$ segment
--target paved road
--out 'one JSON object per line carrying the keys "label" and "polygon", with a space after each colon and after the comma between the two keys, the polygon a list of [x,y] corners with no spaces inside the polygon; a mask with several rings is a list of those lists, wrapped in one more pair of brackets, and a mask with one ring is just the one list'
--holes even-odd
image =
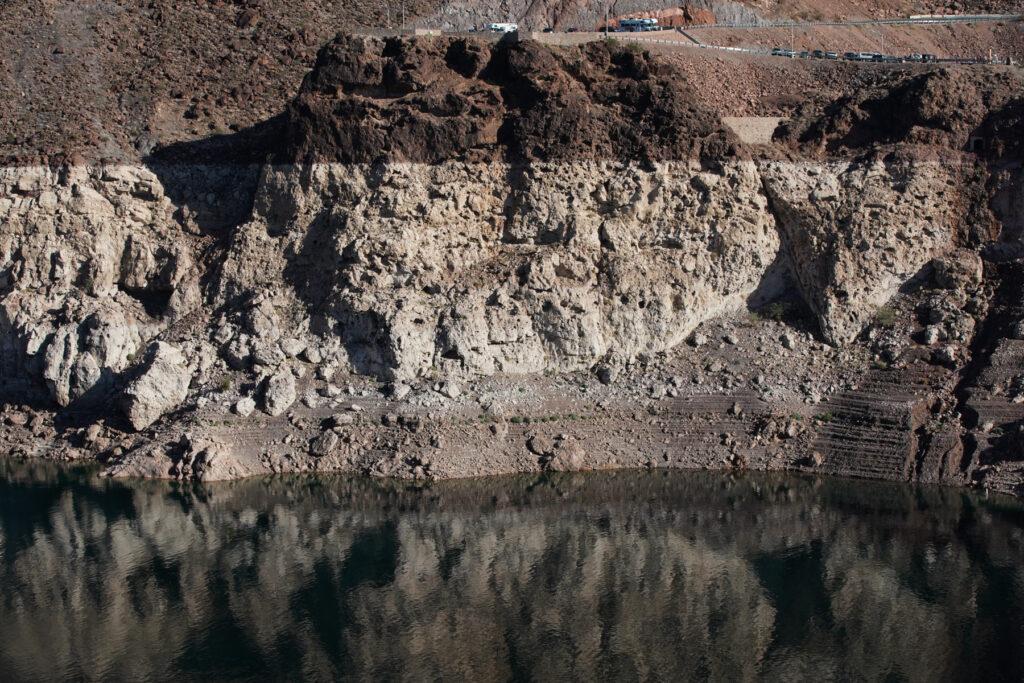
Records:
{"label": "paved road", "polygon": [[[687,49],[700,49],[717,50],[761,56],[771,56],[771,49],[766,47],[748,48],[716,45],[699,42],[680,28],[679,33],[690,40],[671,40],[651,38],[642,33],[617,33],[610,36],[615,40],[634,42],[641,44],[656,44]],[[956,57],[937,58],[933,63],[962,64],[970,64],[989,63],[976,58]],[[883,65],[893,66],[907,62],[876,62],[866,60],[853,62],[858,64]],[[781,59],[798,58],[796,57],[776,56]],[[811,56],[804,59],[816,59]]]}
{"label": "paved road", "polygon": [[[763,29],[821,27],[862,27],[896,25],[925,25],[990,22],[1015,22],[1024,21],[1024,15],[1016,14],[989,14],[987,15],[968,15],[916,16],[896,19],[874,20],[861,20],[841,22],[781,22],[757,24],[721,24],[681,27],[675,30],[690,42],[681,42],[677,40],[667,40],[650,37],[658,34],[646,33],[618,33],[612,34],[618,39],[695,48],[714,49],[760,55],[768,55],[772,51],[768,48],[727,47],[703,42],[689,31],[693,30],[722,29]],[[947,63],[977,63],[977,59],[953,57],[936,60]]]}
{"label": "paved road", "polygon": [[1024,21],[1024,14],[987,14],[985,15],[946,15],[905,17],[892,19],[808,22],[773,22],[738,24],[724,24],[691,25],[684,27],[688,30],[729,29],[801,28],[824,27],[849,27],[899,25],[922,25],[972,23],[988,23]]}

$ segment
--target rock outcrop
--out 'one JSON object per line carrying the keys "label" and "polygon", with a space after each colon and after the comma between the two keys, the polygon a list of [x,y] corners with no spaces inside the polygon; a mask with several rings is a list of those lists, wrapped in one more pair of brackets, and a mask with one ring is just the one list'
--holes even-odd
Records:
{"label": "rock outcrop", "polygon": [[[277,131],[161,151],[151,169],[109,165],[5,168],[0,177],[0,398],[12,407],[2,427],[34,454],[48,429],[62,430],[60,456],[101,453],[116,474],[220,479],[264,471],[353,470],[412,478],[626,466],[801,468],[839,473],[1015,487],[1024,482],[1009,445],[1022,418],[1012,336],[1024,226],[1020,217],[1022,107],[1015,72],[925,69],[878,78],[825,108],[808,105],[777,131],[772,144],[744,146],[672,64],[644,51],[602,42],[572,49],[451,37],[387,38],[339,36],[324,47],[287,112],[267,125]],[[67,445],[77,426],[29,406],[44,404],[59,415],[102,416],[119,395],[136,437],[81,435],[88,449]],[[246,149],[238,166],[198,165],[197,159],[233,145]],[[549,435],[534,429],[549,422],[575,423]],[[537,453],[530,433],[560,445]]]}
{"label": "rock outcrop", "polygon": [[738,155],[737,141],[716,112],[700,104],[701,99],[675,67],[643,51],[597,42],[565,51],[531,43],[494,44],[466,38],[417,39],[379,38],[341,34],[321,50],[314,68],[286,113],[287,131],[276,156],[279,163],[373,163],[381,161],[436,164],[445,161],[572,162],[587,160],[700,160],[711,166]]}
{"label": "rock outcrop", "polygon": [[89,168],[72,166],[57,170],[39,167],[14,167],[0,170],[0,304],[0,345],[5,351],[0,367],[0,383],[15,395],[30,398],[39,393],[42,379],[51,399],[62,406],[102,398],[113,388],[113,379],[130,366],[143,344],[199,305],[198,273],[194,263],[194,241],[173,218],[174,208],[157,177],[144,169],[118,166]]}
{"label": "rock outcrop", "polygon": [[170,410],[177,407],[186,399],[192,374],[182,353],[176,348],[164,342],[155,342],[147,351],[138,375],[128,384],[121,399],[121,407],[127,419],[137,431],[148,427]]}
{"label": "rock outcrop", "polygon": [[[788,252],[788,259],[805,301],[817,315],[823,336],[833,343],[849,343],[869,324],[880,308],[933,261],[956,247],[956,233],[969,217],[962,192],[964,181],[963,160],[954,158],[943,161],[871,159],[809,163],[769,162],[760,166],[765,186]],[[966,162],[969,174],[974,166]]]}
{"label": "rock outcrop", "polygon": [[[634,164],[604,162],[540,163],[528,166],[456,162],[441,164],[399,164],[386,167],[331,165],[276,167],[268,171],[259,190],[255,220],[239,228],[223,271],[224,301],[233,301],[252,291],[278,291],[273,307],[289,318],[289,327],[313,335],[307,344],[326,348],[360,371],[387,378],[424,376],[437,367],[449,372],[479,374],[585,370],[606,357],[623,363],[641,353],[656,353],[679,345],[703,319],[743,308],[772,268],[780,241],[752,161],[707,171],[697,162],[659,163],[649,170]],[[240,324],[226,347],[276,341],[272,335],[252,335],[251,325]],[[286,201],[297,209],[284,220],[272,205]],[[282,275],[291,287],[280,289]]]}

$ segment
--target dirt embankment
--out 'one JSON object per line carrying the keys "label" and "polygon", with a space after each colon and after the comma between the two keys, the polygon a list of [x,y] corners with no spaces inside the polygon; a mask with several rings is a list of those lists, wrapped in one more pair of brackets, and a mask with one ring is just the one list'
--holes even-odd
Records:
{"label": "dirt embankment", "polygon": [[[172,2],[160,0],[141,5],[123,0],[84,3],[60,0],[38,3],[16,0],[0,6],[0,36],[10,48],[0,55],[0,95],[6,104],[0,114],[0,158],[8,163],[79,161],[138,161],[159,147],[249,130],[282,112],[296,94],[321,45],[339,30],[399,25],[402,16],[391,4],[372,0],[289,3],[254,0]],[[861,78],[856,72],[813,65],[749,65],[688,52],[663,59],[686,74],[702,101],[732,87],[750,94],[739,104],[731,91],[721,95],[730,104],[724,114],[766,113],[788,92],[793,101],[817,95],[830,99]],[[408,25],[455,6],[440,0],[411,0],[403,4]],[[244,146],[263,149],[264,141],[251,141]],[[224,154],[223,150],[207,149],[200,154]],[[274,138],[277,130],[257,132]],[[554,12],[571,11],[572,2]],[[750,75],[750,89],[741,84]],[[736,111],[737,104],[750,111]]]}
{"label": "dirt embankment", "polygon": [[660,16],[672,26],[681,19],[689,23],[720,23],[745,24],[768,20],[830,21],[856,19],[879,19],[903,17],[913,14],[955,14],[1014,11],[1020,9],[1020,3],[1015,0],[937,0],[926,2],[915,0],[690,0],[675,2],[650,2],[646,0],[616,0],[606,3],[597,3],[586,0],[507,0],[499,5],[471,0],[447,0],[420,20],[420,24],[434,28],[464,30],[493,22],[516,22],[529,29],[538,30],[549,27],[562,30],[572,27],[587,31],[604,24],[606,10],[610,18],[645,16]]}
{"label": "dirt embankment", "polygon": [[770,16],[792,18],[810,21],[858,19],[871,18],[877,19],[903,17],[915,14],[968,14],[1012,12],[1021,8],[1018,0],[815,0],[768,0],[763,3],[765,12]]}

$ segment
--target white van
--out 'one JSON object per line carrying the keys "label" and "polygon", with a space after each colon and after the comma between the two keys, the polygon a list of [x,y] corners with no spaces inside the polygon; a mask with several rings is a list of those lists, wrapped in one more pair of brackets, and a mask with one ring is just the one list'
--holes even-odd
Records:
{"label": "white van", "polygon": [[518,30],[518,25],[514,23],[491,23],[487,25],[487,30],[491,32],[502,33],[510,33]]}

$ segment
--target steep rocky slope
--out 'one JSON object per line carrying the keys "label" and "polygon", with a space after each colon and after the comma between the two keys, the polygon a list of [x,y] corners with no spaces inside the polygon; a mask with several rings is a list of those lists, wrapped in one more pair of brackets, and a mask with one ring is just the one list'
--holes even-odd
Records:
{"label": "steep rocky slope", "polygon": [[[282,2],[263,0],[6,0],[0,4],[0,38],[6,48],[0,56],[0,96],[6,104],[0,112],[0,159],[31,162],[71,156],[79,160],[136,162],[156,145],[237,131],[277,114],[292,96],[320,46],[341,27],[353,29],[388,25],[389,3],[376,0],[306,0]],[[439,3],[431,0],[403,0],[409,19],[433,10]]]}
{"label": "steep rocky slope", "polygon": [[102,459],[114,474],[209,479],[297,469],[354,470],[406,477],[447,477],[527,470],[635,466],[813,468],[845,474],[961,483],[976,480],[1008,491],[1020,486],[1019,422],[1024,416],[1015,350],[1020,280],[1020,74],[1014,70],[914,68],[876,72],[834,102],[810,99],[767,145],[744,145],[672,60],[611,43],[565,48],[447,38],[384,39],[341,35],[325,46],[284,114],[232,136],[166,145],[143,165],[11,166],[4,171],[0,196],[0,332],[4,400],[37,407],[8,409],[6,435],[22,452]]}

